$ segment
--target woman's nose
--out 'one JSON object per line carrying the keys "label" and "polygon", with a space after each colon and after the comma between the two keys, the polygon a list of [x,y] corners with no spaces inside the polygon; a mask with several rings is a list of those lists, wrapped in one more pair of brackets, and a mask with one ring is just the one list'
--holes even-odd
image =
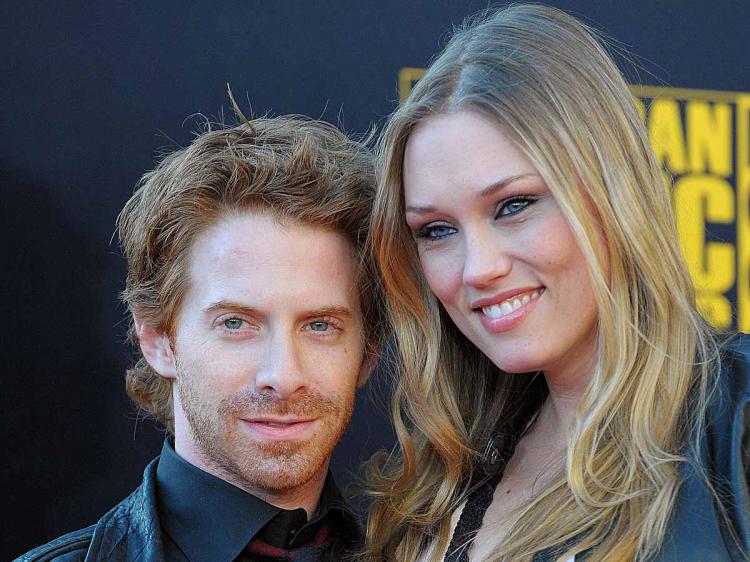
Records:
{"label": "woman's nose", "polygon": [[482,235],[472,235],[465,238],[465,260],[463,272],[464,283],[472,287],[481,288],[488,286],[494,281],[509,274],[512,266],[512,260],[506,249],[494,238]]}

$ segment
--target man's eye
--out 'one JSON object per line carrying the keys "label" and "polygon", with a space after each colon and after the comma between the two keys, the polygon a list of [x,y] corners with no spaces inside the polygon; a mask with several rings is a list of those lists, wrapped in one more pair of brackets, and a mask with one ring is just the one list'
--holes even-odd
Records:
{"label": "man's eye", "polygon": [[521,212],[536,201],[535,199],[526,197],[518,197],[504,201],[499,205],[496,218],[514,215]]}
{"label": "man's eye", "polygon": [[433,241],[440,240],[455,233],[456,229],[453,227],[446,224],[436,224],[432,223],[422,227],[415,232],[415,237]]}
{"label": "man's eye", "polygon": [[328,331],[331,327],[330,323],[320,320],[314,321],[309,324],[309,327],[311,331],[323,332]]}
{"label": "man's eye", "polygon": [[343,328],[341,321],[333,317],[326,317],[324,318],[310,321],[306,324],[304,329],[310,332],[314,332],[326,337],[333,336],[342,332]]}
{"label": "man's eye", "polygon": [[224,320],[224,326],[229,330],[238,330],[242,328],[245,321],[241,319],[237,318],[231,318]]}

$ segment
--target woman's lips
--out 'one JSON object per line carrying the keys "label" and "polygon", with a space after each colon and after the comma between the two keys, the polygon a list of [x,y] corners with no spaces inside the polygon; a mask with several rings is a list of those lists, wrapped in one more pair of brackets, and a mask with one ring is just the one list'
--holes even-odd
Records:
{"label": "woman's lips", "polygon": [[516,327],[536,306],[544,291],[544,286],[522,292],[517,292],[511,297],[499,299],[494,303],[482,306],[476,310],[485,329],[493,333],[499,333],[508,331]]}
{"label": "woman's lips", "polygon": [[295,439],[299,439],[308,436],[311,431],[316,419],[284,419],[262,418],[241,419],[243,424],[253,435],[257,440],[275,441]]}

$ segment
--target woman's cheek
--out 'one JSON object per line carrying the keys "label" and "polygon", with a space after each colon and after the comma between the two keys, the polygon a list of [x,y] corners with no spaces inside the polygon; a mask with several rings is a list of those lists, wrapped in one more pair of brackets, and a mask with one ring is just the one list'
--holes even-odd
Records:
{"label": "woman's cheek", "polygon": [[429,287],[439,300],[444,303],[452,301],[452,298],[459,289],[461,282],[461,268],[450,255],[433,255],[427,254],[421,256],[421,261],[422,269]]}

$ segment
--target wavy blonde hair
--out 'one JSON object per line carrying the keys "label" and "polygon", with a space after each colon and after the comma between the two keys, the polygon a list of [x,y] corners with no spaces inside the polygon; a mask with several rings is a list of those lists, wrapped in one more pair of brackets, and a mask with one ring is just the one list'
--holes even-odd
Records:
{"label": "wavy blonde hair", "polygon": [[531,560],[534,554],[552,548],[562,559],[594,547],[590,560],[645,560],[660,548],[681,479],[677,468],[690,455],[685,447],[700,421],[720,362],[715,338],[696,309],[693,286],[679,249],[667,185],[625,81],[592,29],[558,9],[536,5],[514,5],[464,25],[451,40],[388,123],[380,143],[381,175],[374,206],[371,239],[384,278],[389,318],[395,332],[398,361],[392,412],[398,444],[397,453],[372,460],[369,476],[374,496],[367,532],[367,556],[373,560],[418,560],[431,544],[443,552],[450,540],[451,516],[463,500],[478,456],[490,432],[502,421],[513,420],[520,397],[545,393],[543,378],[502,373],[459,333],[430,291],[421,273],[416,247],[405,221],[402,172],[405,147],[413,127],[434,115],[466,110],[477,112],[501,127],[535,165],[564,213],[586,259],[598,308],[598,362],[577,411],[564,468],[555,480],[519,513],[514,527],[490,560]]}

